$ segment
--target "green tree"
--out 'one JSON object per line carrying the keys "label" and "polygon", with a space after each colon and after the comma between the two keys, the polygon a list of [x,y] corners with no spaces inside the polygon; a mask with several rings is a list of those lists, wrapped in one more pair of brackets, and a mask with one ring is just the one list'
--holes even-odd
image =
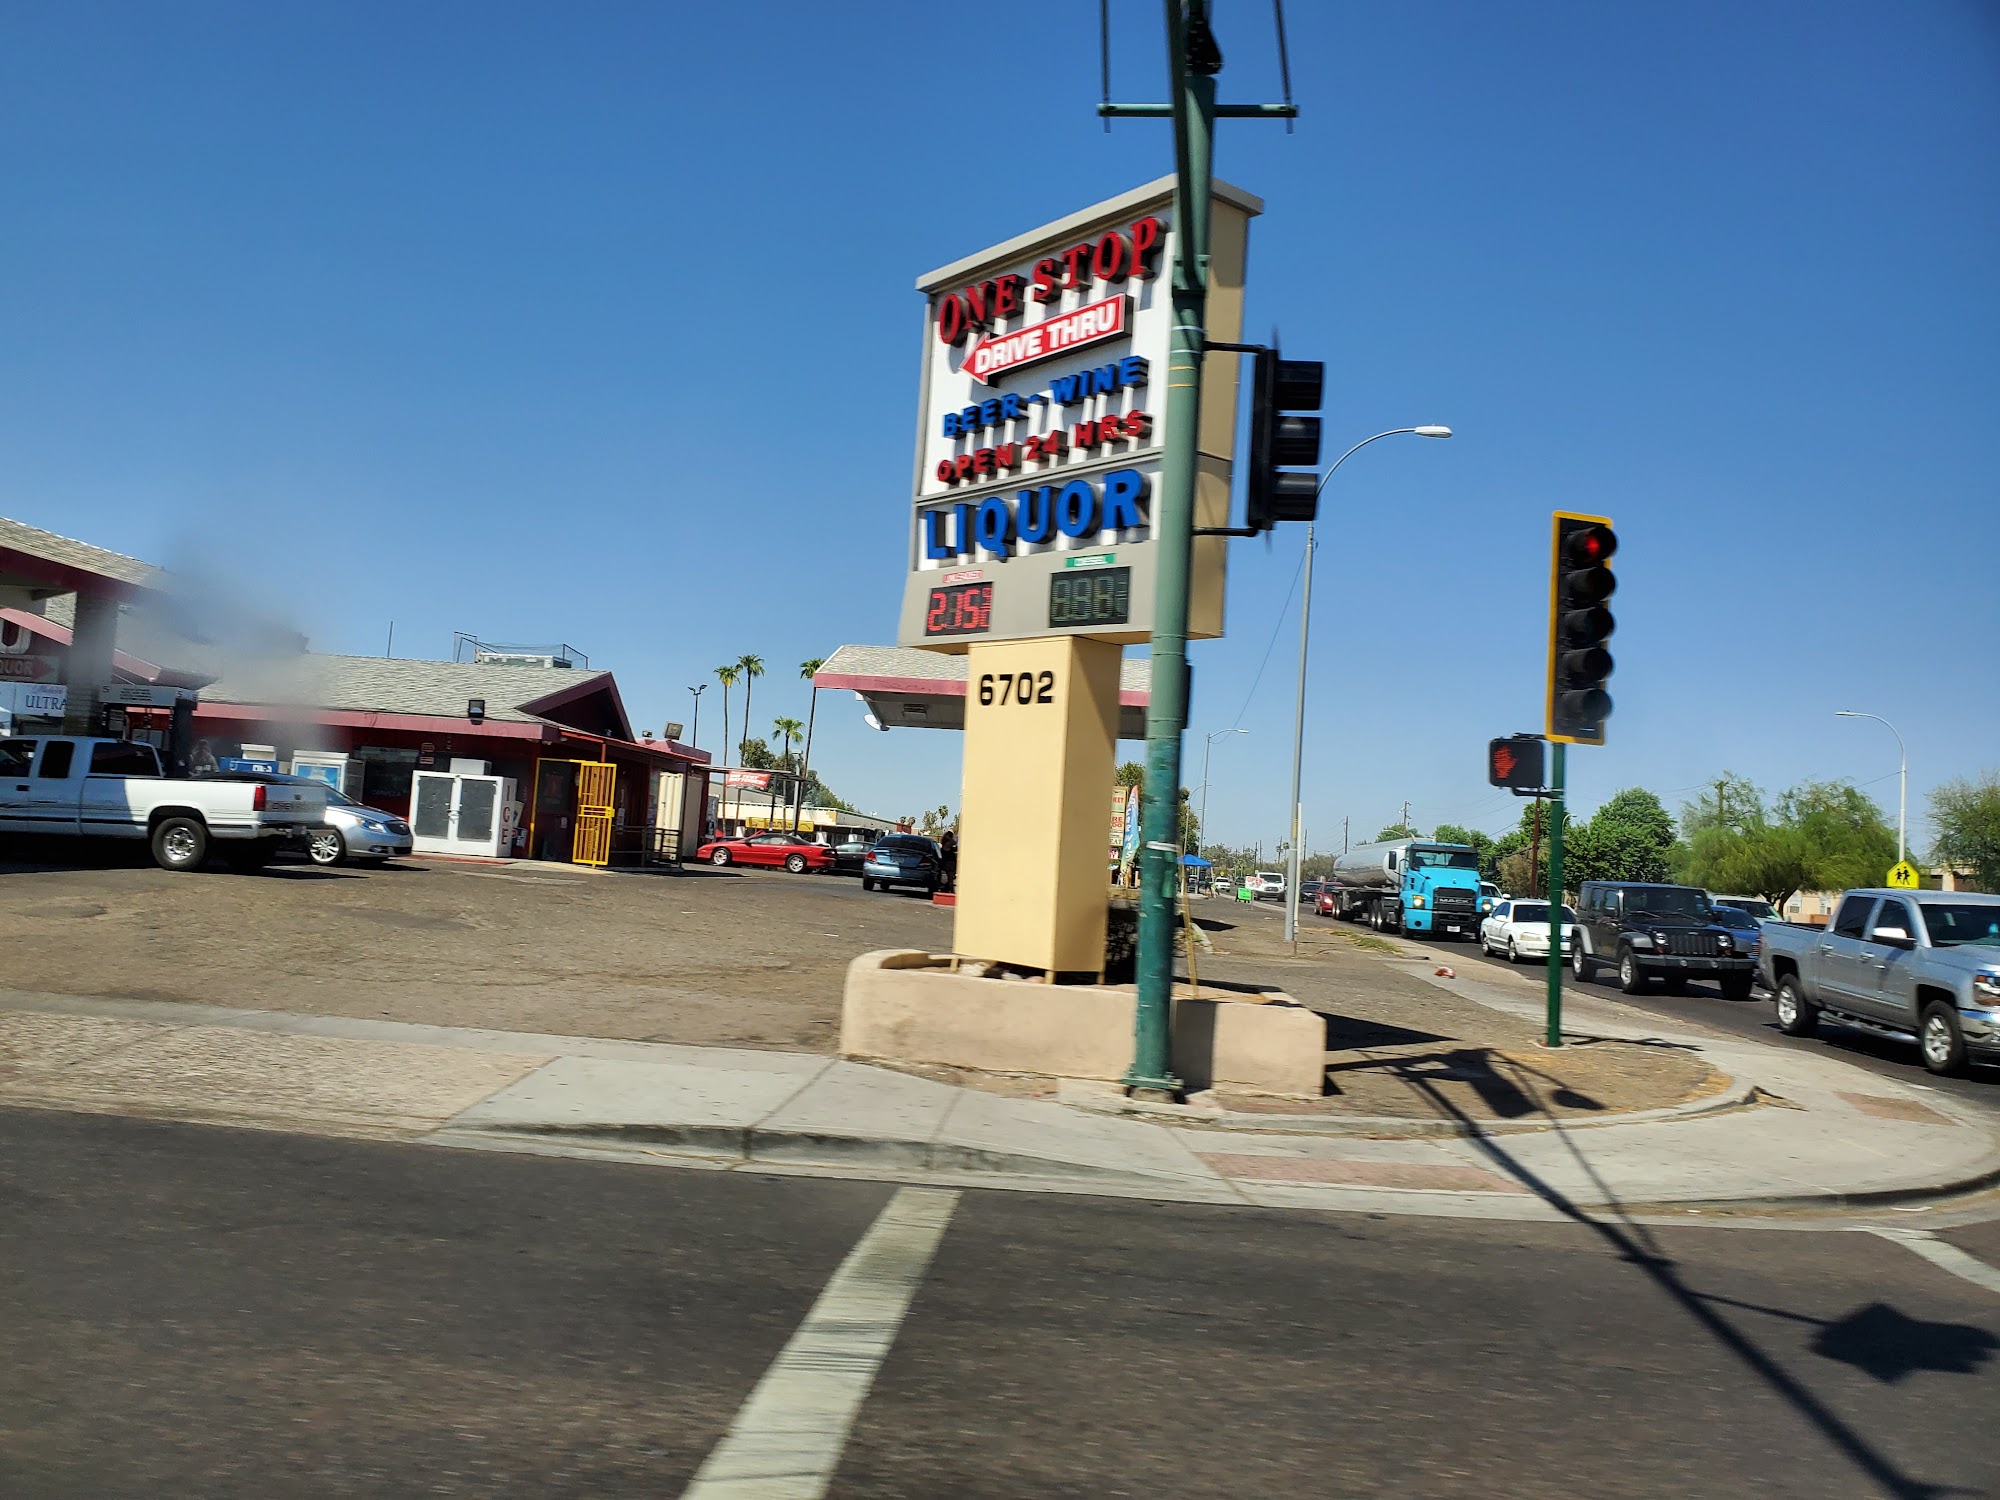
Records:
{"label": "green tree", "polygon": [[1812,888],[1830,891],[1882,884],[1896,859],[1896,834],[1873,801],[1847,781],[1801,783],[1778,799],[1779,820],[1796,826],[1804,837]]}
{"label": "green tree", "polygon": [[713,669],[713,674],[723,689],[723,709],[724,719],[722,744],[722,755],[725,765],[728,758],[729,732],[729,692],[739,679],[739,670],[733,665],[724,665]]}
{"label": "green tree", "polygon": [[[803,734],[804,725],[794,718],[778,717],[773,722],[773,731],[783,739],[783,748],[777,760],[781,767],[796,774],[798,767],[798,762],[791,749],[793,739]],[[794,830],[797,825],[797,806],[796,801],[793,805],[793,813],[789,821]],[[794,796],[797,789],[794,785],[788,784]]]}
{"label": "green tree", "polygon": [[2000,775],[1988,770],[1975,778],[1960,778],[1937,787],[1929,795],[1930,818],[1938,833],[1932,858],[1951,869],[1970,870],[1975,884],[1983,891],[2000,891]]}
{"label": "green tree", "polygon": [[[1545,892],[1552,804],[1542,799],[1531,799],[1524,808],[1517,826],[1493,841],[1490,854],[1492,877],[1509,894],[1523,895]],[[1574,829],[1574,819],[1567,819],[1565,829]]]}
{"label": "green tree", "polygon": [[1421,837],[1418,830],[1406,824],[1399,823],[1382,828],[1376,836],[1374,842],[1383,842]]}
{"label": "green tree", "polygon": [[1765,819],[1765,801],[1763,792],[1746,778],[1727,771],[1708,785],[1700,799],[1682,803],[1680,825],[1683,836],[1691,838],[1696,832],[1707,828],[1718,827],[1740,831]]}
{"label": "green tree", "polygon": [[1669,879],[1676,834],[1673,821],[1653,792],[1631,787],[1617,793],[1598,808],[1586,823],[1565,826],[1564,890],[1574,892],[1584,880],[1610,879],[1661,883]]}
{"label": "green tree", "polygon": [[1791,896],[1802,890],[1835,890],[1880,884],[1895,859],[1896,836],[1873,801],[1847,781],[1805,782],[1776,797],[1768,809],[1747,817],[1738,828],[1713,819],[1692,829],[1674,864],[1678,879],[1713,890],[1760,895],[1782,910]]}
{"label": "green tree", "polygon": [[936,810],[925,810],[921,817],[921,832],[930,838],[940,838],[948,830],[956,831],[958,820],[948,805],[940,805]]}
{"label": "green tree", "polygon": [[744,727],[747,738],[751,717],[751,697],[754,680],[764,674],[765,668],[761,658],[747,653],[736,662],[735,667],[742,675],[745,688]]}

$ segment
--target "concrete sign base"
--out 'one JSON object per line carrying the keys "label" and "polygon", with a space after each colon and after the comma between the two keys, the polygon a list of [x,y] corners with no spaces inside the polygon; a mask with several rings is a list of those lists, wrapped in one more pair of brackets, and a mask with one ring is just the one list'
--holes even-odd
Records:
{"label": "concrete sign base", "polygon": [[[840,1047],[842,1057],[1117,1082],[1131,1061],[1136,995],[1129,987],[1042,984],[978,977],[953,970],[951,958],[916,951],[882,950],[861,955],[850,964],[845,989]],[[1326,1042],[1324,1017],[1283,996],[1270,996],[1262,1003],[1220,999],[1175,999],[1172,1067],[1192,1092],[1211,1088],[1292,1098],[1318,1098],[1322,1091]]]}

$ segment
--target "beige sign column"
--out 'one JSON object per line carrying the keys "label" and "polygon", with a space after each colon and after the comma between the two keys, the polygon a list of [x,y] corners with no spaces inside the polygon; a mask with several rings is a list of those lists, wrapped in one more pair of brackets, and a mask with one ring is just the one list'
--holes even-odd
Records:
{"label": "beige sign column", "polygon": [[969,651],[958,872],[954,951],[1035,970],[1100,973],[1105,953],[1107,868],[1103,817],[1113,781],[1121,646],[1084,636],[974,644]]}

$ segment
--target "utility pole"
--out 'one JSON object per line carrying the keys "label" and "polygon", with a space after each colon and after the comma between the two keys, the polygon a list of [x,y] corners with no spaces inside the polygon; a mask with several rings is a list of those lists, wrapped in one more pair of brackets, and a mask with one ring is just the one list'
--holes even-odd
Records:
{"label": "utility pole", "polygon": [[1528,885],[1531,890],[1541,868],[1540,859],[1540,847],[1542,835],[1543,813],[1543,802],[1538,799],[1533,805],[1531,821],[1531,860]]}
{"label": "utility pole", "polygon": [[[1101,103],[1101,116],[1172,117],[1176,168],[1174,223],[1176,246],[1170,286],[1171,333],[1159,491],[1152,521],[1158,551],[1147,720],[1147,760],[1141,807],[1141,884],[1136,969],[1135,1054],[1123,1081],[1136,1095],[1173,1095],[1182,1084],[1171,1072],[1170,1030],[1179,845],[1178,810],[1182,734],[1186,725],[1189,678],[1186,650],[1202,365],[1206,341],[1215,82],[1223,60],[1209,25],[1209,0],[1165,0],[1170,99],[1166,106]],[[1223,116],[1290,118],[1297,108],[1289,104],[1225,106]]]}
{"label": "utility pole", "polygon": [[1343,847],[1342,851],[1343,855],[1349,853],[1349,817],[1344,815],[1342,821]]}
{"label": "utility pole", "polygon": [[1409,815],[1410,803],[1406,798],[1402,804],[1401,817],[1400,815],[1399,825],[1405,828],[1409,827]]}

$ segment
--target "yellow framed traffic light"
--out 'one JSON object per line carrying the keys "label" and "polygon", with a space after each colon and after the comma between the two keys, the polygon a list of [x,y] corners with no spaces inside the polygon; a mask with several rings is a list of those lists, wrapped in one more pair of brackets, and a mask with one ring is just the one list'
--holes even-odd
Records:
{"label": "yellow framed traffic light", "polygon": [[1617,587],[1609,563],[1618,543],[1610,518],[1556,510],[1552,519],[1549,649],[1546,706],[1546,738],[1551,741],[1602,745],[1605,722],[1614,706],[1606,688],[1614,663],[1607,646],[1616,621],[1606,603]]}

